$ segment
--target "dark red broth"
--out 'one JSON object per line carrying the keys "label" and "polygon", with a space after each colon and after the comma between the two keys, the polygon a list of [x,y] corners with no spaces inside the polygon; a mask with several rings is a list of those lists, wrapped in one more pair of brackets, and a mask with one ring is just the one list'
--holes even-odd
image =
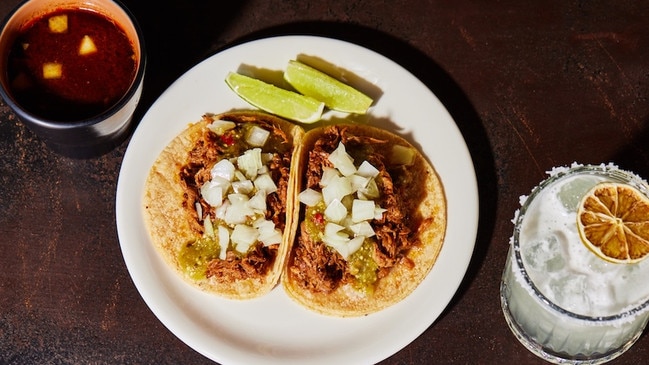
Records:
{"label": "dark red broth", "polygon": [[[117,102],[127,91],[135,77],[136,69],[136,59],[132,43],[121,28],[111,20],[98,13],[86,10],[58,10],[34,21],[26,26],[10,51],[8,72],[14,97],[21,106],[36,115],[58,121],[72,121],[92,117],[99,114]],[[49,19],[53,16],[67,14],[67,31],[55,34],[49,27]],[[43,68],[45,63],[60,65],[60,76],[45,78]],[[85,36],[91,39],[96,51],[83,55],[79,54],[80,45]]]}

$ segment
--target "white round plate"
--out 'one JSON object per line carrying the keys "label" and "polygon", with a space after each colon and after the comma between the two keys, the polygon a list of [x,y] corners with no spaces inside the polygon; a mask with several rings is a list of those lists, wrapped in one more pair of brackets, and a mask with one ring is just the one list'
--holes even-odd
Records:
{"label": "white round plate", "polygon": [[[371,364],[381,361],[407,346],[434,322],[452,298],[464,276],[474,248],[478,219],[478,199],[476,178],[471,158],[463,138],[449,113],[427,87],[402,67],[380,54],[344,41],[310,36],[282,36],[258,40],[232,47],[210,57],[194,67],[172,84],[148,110],[132,137],[122,163],[116,194],[116,220],[121,248],[127,268],[141,296],[160,321],[183,342],[210,359],[225,364],[333,364],[338,363]],[[444,245],[437,261],[430,273],[414,292],[400,303],[374,314],[358,318],[332,318],[305,310],[286,296],[281,286],[261,298],[245,301],[232,301],[204,293],[188,285],[165,264],[152,245],[144,225],[141,204],[146,176],[158,154],[189,122],[197,121],[205,112],[220,113],[233,108],[251,108],[228,88],[224,80],[228,72],[250,67],[281,72],[289,61],[300,55],[317,58],[351,73],[380,90],[380,96],[370,111],[371,119],[408,139],[421,149],[440,175],[448,202],[448,227]]]}

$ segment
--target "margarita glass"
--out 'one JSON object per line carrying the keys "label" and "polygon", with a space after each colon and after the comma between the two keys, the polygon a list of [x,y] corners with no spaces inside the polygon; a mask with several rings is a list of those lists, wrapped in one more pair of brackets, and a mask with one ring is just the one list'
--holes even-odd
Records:
{"label": "margarita glass", "polygon": [[538,356],[550,362],[566,364],[600,364],[619,356],[639,338],[649,317],[649,259],[632,264],[611,263],[592,253],[581,241],[577,227],[577,209],[583,196],[598,183],[611,182],[629,184],[649,197],[649,187],[644,180],[613,165],[586,166],[574,164],[570,167],[556,168],[549,172],[550,176],[531,192],[530,196],[521,198],[522,207],[516,213],[513,221],[515,226],[501,284],[501,303],[505,318],[512,331],[521,343]]}

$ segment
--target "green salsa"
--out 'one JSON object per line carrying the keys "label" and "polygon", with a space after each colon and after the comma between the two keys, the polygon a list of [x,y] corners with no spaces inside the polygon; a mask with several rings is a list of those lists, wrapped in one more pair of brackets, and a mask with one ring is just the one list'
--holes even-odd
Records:
{"label": "green salsa", "polygon": [[361,247],[349,257],[348,261],[350,272],[355,278],[353,285],[355,289],[371,294],[374,290],[374,285],[377,281],[377,272],[378,266],[372,257],[373,245],[373,241],[370,239],[365,239]]}
{"label": "green salsa", "polygon": [[[246,137],[251,131],[253,127],[261,127],[254,124],[246,123],[237,123],[236,127],[226,131],[222,134],[217,136],[216,142],[220,147],[222,152],[221,159],[226,159],[240,156],[244,152],[249,149],[254,148],[259,146],[252,146],[246,141]],[[280,137],[271,132],[265,144],[261,147],[263,152],[276,152],[282,154],[290,150],[291,146]]]}
{"label": "green salsa", "polygon": [[178,255],[178,260],[181,267],[185,273],[195,280],[205,279],[206,275],[207,267],[210,262],[218,257],[220,250],[219,244],[216,238],[204,236],[192,242],[189,242],[182,247]]}
{"label": "green salsa", "polygon": [[[377,274],[378,266],[374,260],[372,255],[374,243],[373,239],[365,239],[361,247],[349,257],[347,261],[350,274],[354,276],[355,279],[352,285],[355,289],[371,294],[374,290],[374,286],[378,279]],[[306,231],[313,241],[320,241],[324,232],[325,223],[324,216],[325,205],[323,201],[314,206],[306,208],[305,217]]]}
{"label": "green salsa", "polygon": [[319,241],[321,240],[324,229],[326,223],[324,217],[325,204],[322,201],[314,206],[306,208],[305,217],[306,231],[310,237],[314,241]]}
{"label": "green salsa", "polygon": [[[189,154],[197,156],[198,163],[184,165],[181,169],[181,177],[187,187],[193,189],[199,197],[201,193],[201,185],[197,186],[196,176],[198,172],[211,169],[214,164],[221,160],[236,158],[252,148],[261,148],[263,153],[273,153],[275,158],[279,155],[280,159],[290,155],[292,146],[278,126],[271,123],[247,123],[245,117],[240,120],[234,115],[235,127],[230,129],[206,132]],[[177,253],[178,263],[182,271],[194,280],[205,279],[210,262],[218,259],[221,252],[221,246],[216,235],[204,233],[202,237],[195,240],[186,242]],[[248,138],[254,128],[261,128],[271,132],[262,147],[250,145]],[[227,252],[233,252],[237,257],[241,258],[262,243],[258,241],[249,247],[247,252],[239,252],[232,244],[228,244]],[[231,230],[235,227],[218,218],[211,222],[214,228],[221,225],[227,227]],[[257,219],[264,218],[264,213],[258,213],[254,217],[249,215],[244,223],[249,226]],[[201,148],[206,145],[217,147],[218,154],[205,154],[206,148]],[[184,202],[193,206],[196,202],[193,200]],[[199,222],[204,221],[202,217],[198,217]],[[208,213],[208,219],[212,219]]]}

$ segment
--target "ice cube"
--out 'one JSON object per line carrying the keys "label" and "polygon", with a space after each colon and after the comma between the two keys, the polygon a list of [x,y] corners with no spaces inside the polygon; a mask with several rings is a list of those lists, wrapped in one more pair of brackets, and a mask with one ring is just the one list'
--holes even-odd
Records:
{"label": "ice cube", "polygon": [[529,243],[522,252],[524,260],[526,265],[529,269],[540,270],[543,264],[541,261],[541,255],[543,254],[545,242],[538,240]]}
{"label": "ice cube", "polygon": [[590,298],[588,297],[586,289],[586,276],[567,272],[562,273],[564,274],[551,278],[548,284],[549,289],[556,304],[567,310],[583,314],[590,313],[592,309],[592,303]]}
{"label": "ice cube", "polygon": [[523,252],[523,254],[525,261],[529,268],[541,272],[555,272],[564,268],[565,264],[563,253],[559,239],[556,235],[551,234],[547,236],[529,243]]}
{"label": "ice cube", "polygon": [[560,255],[556,255],[551,259],[546,262],[546,271],[549,272],[556,272],[562,270],[565,266],[565,261],[564,257]]}
{"label": "ice cube", "polygon": [[646,275],[640,270],[640,266],[636,264],[629,265],[616,265],[620,267],[616,275],[610,277],[610,284],[617,302],[621,307],[626,307],[637,304],[646,299],[647,288]]}
{"label": "ice cube", "polygon": [[590,177],[585,175],[581,176],[576,176],[571,179],[567,179],[565,183],[560,187],[557,196],[565,208],[572,212],[576,212],[579,204],[582,198],[597,182]]}

